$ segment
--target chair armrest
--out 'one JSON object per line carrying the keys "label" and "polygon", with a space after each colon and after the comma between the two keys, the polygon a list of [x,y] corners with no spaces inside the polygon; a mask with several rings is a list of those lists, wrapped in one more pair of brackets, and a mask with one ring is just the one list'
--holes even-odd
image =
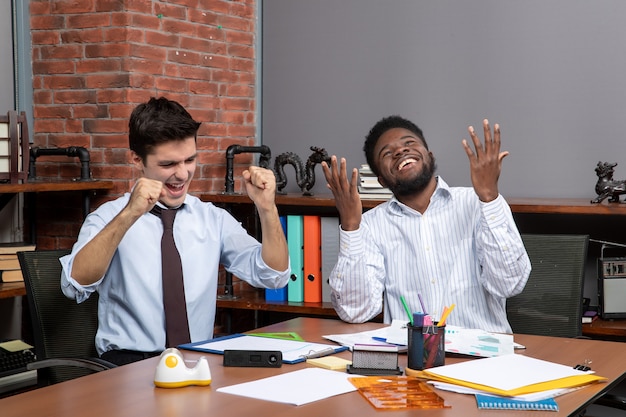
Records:
{"label": "chair armrest", "polygon": [[99,358],[52,358],[48,359],[40,360],[27,364],[27,370],[34,370],[57,366],[70,366],[89,369],[97,372],[117,367],[116,365]]}
{"label": "chair armrest", "polygon": [[604,394],[593,402],[595,405],[599,405],[616,409],[626,410],[626,397],[624,397],[612,394]]}

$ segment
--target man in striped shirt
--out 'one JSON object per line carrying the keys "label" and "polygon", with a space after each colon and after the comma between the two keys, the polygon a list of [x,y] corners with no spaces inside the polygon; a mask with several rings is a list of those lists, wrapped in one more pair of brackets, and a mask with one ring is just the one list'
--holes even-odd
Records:
{"label": "man in striped shirt", "polygon": [[483,120],[484,144],[477,136],[472,126],[468,130],[474,149],[463,139],[462,145],[470,161],[470,171],[473,187],[451,187],[440,177],[435,175],[436,165],[422,132],[414,123],[399,116],[390,116],[380,120],[369,132],[364,147],[367,162],[381,184],[394,192],[390,200],[364,213],[357,188],[358,171],[353,169],[349,180],[345,159],[333,156],[330,165],[322,163],[328,186],[334,195],[341,222],[339,258],[330,278],[333,306],[342,320],[349,322],[362,322],[372,319],[384,309],[384,321],[389,324],[392,319],[408,319],[401,300],[403,296],[412,312],[425,312],[438,321],[445,306],[456,306],[447,319],[447,324],[496,332],[511,332],[505,309],[506,298],[519,294],[526,284],[531,268],[529,259],[507,203],[497,190],[502,161],[509,153],[500,149],[500,129],[497,123],[492,130],[487,120]]}

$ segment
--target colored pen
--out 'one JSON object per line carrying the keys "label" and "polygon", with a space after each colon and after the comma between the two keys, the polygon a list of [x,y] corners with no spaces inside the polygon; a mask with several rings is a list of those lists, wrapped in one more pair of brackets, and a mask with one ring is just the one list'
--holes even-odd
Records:
{"label": "colored pen", "polygon": [[407,315],[409,318],[410,324],[413,325],[413,317],[409,308],[404,297],[400,295],[400,299],[402,303]]}
{"label": "colored pen", "polygon": [[420,303],[422,310],[422,311],[424,314],[428,314],[423,301],[420,293],[418,293],[418,299]]}
{"label": "colored pen", "polygon": [[449,308],[447,307],[444,308],[444,311],[440,320],[438,324],[438,326],[444,326],[447,318],[451,312],[455,307],[455,304],[452,304]]}

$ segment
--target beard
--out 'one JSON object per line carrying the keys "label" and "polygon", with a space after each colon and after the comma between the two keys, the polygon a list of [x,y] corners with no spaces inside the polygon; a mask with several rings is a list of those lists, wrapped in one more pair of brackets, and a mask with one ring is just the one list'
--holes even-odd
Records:
{"label": "beard", "polygon": [[392,184],[388,185],[388,188],[392,191],[395,196],[409,196],[423,191],[427,187],[434,175],[436,168],[435,158],[431,157],[429,161],[424,163],[422,171],[415,178],[403,180],[399,180]]}

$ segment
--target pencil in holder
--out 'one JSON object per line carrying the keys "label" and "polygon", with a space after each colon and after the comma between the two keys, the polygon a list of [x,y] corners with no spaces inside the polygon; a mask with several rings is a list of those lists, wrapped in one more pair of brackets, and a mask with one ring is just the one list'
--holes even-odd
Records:
{"label": "pencil in holder", "polygon": [[420,370],[445,365],[445,326],[437,326],[436,324],[431,326],[413,326],[409,324],[407,327],[408,335],[407,358],[408,360],[407,367],[414,370]]}

